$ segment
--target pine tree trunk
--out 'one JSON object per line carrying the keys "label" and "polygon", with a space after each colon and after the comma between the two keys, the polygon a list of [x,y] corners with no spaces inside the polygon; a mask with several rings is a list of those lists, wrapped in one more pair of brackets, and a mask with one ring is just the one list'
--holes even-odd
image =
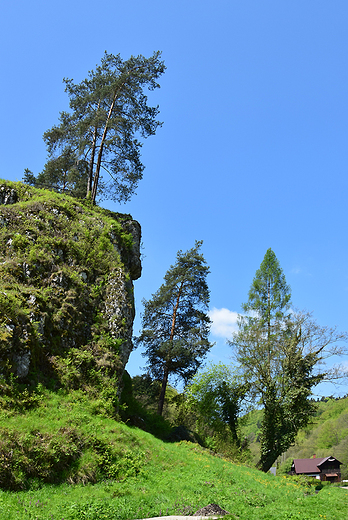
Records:
{"label": "pine tree trunk", "polygon": [[[97,125],[96,123],[94,130],[93,136],[93,140],[89,168],[87,186],[87,190],[86,197],[87,199],[92,190],[93,176],[93,171],[95,155],[97,138]],[[99,101],[97,109],[97,114],[100,106],[100,101]]]}
{"label": "pine tree trunk", "polygon": [[108,128],[108,124],[112,114],[115,104],[117,96],[117,91],[115,94],[109,110],[102,137],[99,149],[97,162],[93,185],[91,198],[93,204],[95,204],[97,189],[99,180],[101,164],[104,146],[107,134]]}
{"label": "pine tree trunk", "polygon": [[114,95],[108,114],[100,144],[97,161],[96,170],[94,177],[91,199],[93,204],[95,204],[97,189],[99,180],[101,164],[102,156],[108,129],[108,124],[112,115],[116,101],[120,92],[126,83],[130,75],[136,70],[142,67],[136,67],[128,71],[124,79],[115,91]]}
{"label": "pine tree trunk", "polygon": [[162,386],[160,395],[159,399],[158,408],[158,415],[162,415],[163,411],[164,402],[167,384],[168,382],[168,378],[169,372],[167,364],[164,369],[164,374],[162,382]]}
{"label": "pine tree trunk", "polygon": [[[167,361],[165,365],[161,391],[159,400],[158,409],[158,415],[162,415],[165,396],[166,388],[168,382],[169,368],[169,362]],[[175,306],[173,310],[171,330],[170,337],[170,341],[172,342],[174,337],[177,312],[179,305],[180,298],[184,284],[184,280],[182,280],[178,293]]]}

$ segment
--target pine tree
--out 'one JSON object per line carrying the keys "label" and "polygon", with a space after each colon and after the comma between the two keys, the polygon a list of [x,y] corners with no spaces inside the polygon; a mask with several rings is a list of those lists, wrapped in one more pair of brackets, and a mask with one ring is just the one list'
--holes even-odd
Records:
{"label": "pine tree", "polygon": [[162,381],[162,385],[158,408],[158,414],[162,414],[166,388],[169,376],[172,375],[186,382],[195,374],[212,345],[208,340],[210,328],[210,319],[207,313],[209,302],[209,292],[206,280],[209,269],[203,256],[199,251],[203,242],[197,240],[194,247],[186,252],[178,251],[175,264],[168,270],[164,278],[164,282],[151,299],[143,301],[144,307],[142,318],[142,330],[137,342],[146,348],[144,355],[147,359],[147,368],[154,378]]}
{"label": "pine tree", "polygon": [[83,198],[86,196],[88,164],[83,160],[78,160],[71,150],[66,149],[59,157],[50,159],[45,165],[43,171],[37,175],[34,181],[34,186],[41,188],[47,188],[62,193],[66,193],[77,198]]}
{"label": "pine tree", "polygon": [[[150,91],[159,87],[157,80],[165,71],[164,62],[160,60],[161,52],[156,52],[149,58],[140,55],[123,61],[119,55],[113,55],[105,52],[100,65],[88,73],[88,77],[78,84],[74,83],[72,79],[63,79],[70,101],[71,112],[61,112],[58,124],[45,132],[44,138],[49,154],[48,164],[50,168],[60,160],[68,157],[74,160],[73,166],[68,170],[59,167],[55,169],[55,177],[51,184],[52,189],[63,184],[67,171],[72,174],[77,172],[81,173],[81,165],[84,165],[84,183],[87,196],[95,203],[97,195],[102,191],[103,196],[119,202],[128,200],[134,192],[143,173],[144,167],[140,159],[140,151],[142,144],[139,139],[154,135],[158,127],[163,124],[156,119],[160,108],[149,106],[144,91],[146,86]],[[100,181],[102,168],[110,178],[107,189],[101,190]],[[40,178],[42,182],[49,182],[53,172],[46,172]],[[76,183],[81,187],[81,178],[75,177]]]}

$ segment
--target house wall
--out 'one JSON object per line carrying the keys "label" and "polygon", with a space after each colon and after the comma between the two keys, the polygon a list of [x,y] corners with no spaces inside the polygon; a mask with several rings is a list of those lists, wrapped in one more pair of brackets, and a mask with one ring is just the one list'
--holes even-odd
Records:
{"label": "house wall", "polygon": [[320,479],[322,481],[339,482],[341,481],[341,475],[339,471],[336,471],[337,476],[333,477],[330,476],[330,474],[322,473],[321,472]]}
{"label": "house wall", "polygon": [[[321,481],[340,482],[341,480],[341,476],[340,465],[337,465],[331,462],[327,463],[320,467],[321,471]],[[330,476],[332,475],[338,475],[336,476]]]}

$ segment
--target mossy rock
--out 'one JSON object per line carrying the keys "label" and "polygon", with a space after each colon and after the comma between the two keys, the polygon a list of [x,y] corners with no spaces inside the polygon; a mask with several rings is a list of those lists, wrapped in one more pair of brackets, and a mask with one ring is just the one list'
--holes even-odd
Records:
{"label": "mossy rock", "polygon": [[132,333],[134,314],[133,283],[141,274],[140,249],[141,230],[139,225],[131,216],[112,212],[62,194],[30,187],[24,184],[0,180],[0,368],[4,385],[14,380],[27,385],[35,385],[40,381],[46,385],[89,388],[104,384],[105,378],[118,385],[132,348]]}

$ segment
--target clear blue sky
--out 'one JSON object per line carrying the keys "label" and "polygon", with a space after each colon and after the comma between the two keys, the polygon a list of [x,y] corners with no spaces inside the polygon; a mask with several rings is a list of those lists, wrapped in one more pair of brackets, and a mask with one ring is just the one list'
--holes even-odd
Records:
{"label": "clear blue sky", "polygon": [[[164,126],[143,145],[144,178],[131,202],[121,207],[107,202],[109,209],[130,213],[142,224],[144,248],[143,277],[135,283],[137,314],[135,334],[139,328],[142,297],[148,299],[159,287],[178,250],[192,248],[196,239],[204,241],[203,251],[210,268],[211,309],[215,308],[215,346],[209,356],[211,360],[228,362],[231,353],[224,341],[247,295],[253,277],[269,247],[275,251],[291,288],[294,307],[311,311],[320,324],[347,330],[348,274],[347,270],[348,64],[348,4],[346,0],[232,0],[198,1],[132,0],[125,2],[106,0],[98,4],[89,0],[31,1],[2,1],[0,9],[1,80],[0,87],[1,111],[0,139],[2,179],[21,180],[26,166],[38,174],[47,159],[42,133],[58,121],[59,112],[69,107],[61,78],[68,77],[80,82],[99,63],[105,49],[126,59],[132,54],[151,55],[154,50],[162,50],[167,70],[161,81],[162,88],[151,95],[151,100],[160,106]],[[138,373],[145,360],[135,351],[127,368],[133,376]],[[347,384],[336,392],[341,395],[348,392]],[[331,387],[324,391],[331,394],[336,390]]]}

